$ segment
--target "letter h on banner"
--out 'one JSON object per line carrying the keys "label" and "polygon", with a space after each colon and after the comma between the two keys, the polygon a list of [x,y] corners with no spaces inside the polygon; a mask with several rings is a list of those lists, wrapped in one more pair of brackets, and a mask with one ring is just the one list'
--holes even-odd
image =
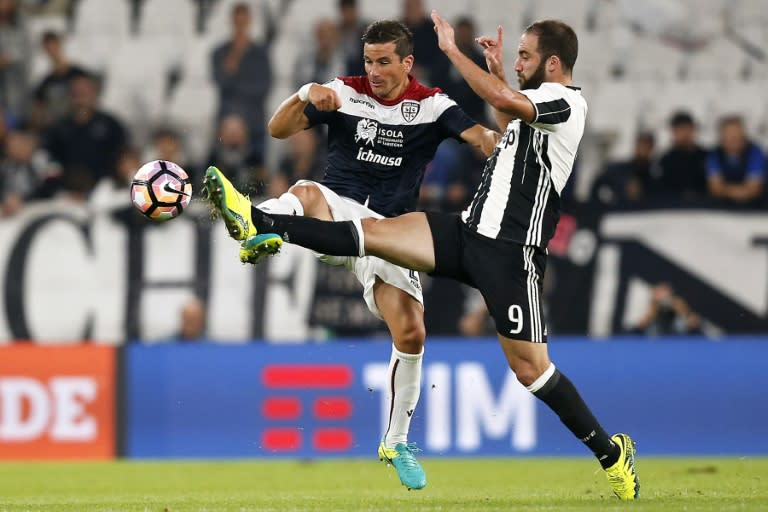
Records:
{"label": "letter h on banner", "polygon": [[[194,269],[188,280],[171,279],[165,280],[148,280],[146,263],[152,255],[152,250],[148,248],[147,239],[148,230],[153,228],[143,224],[126,221],[126,226],[128,230],[128,246],[127,269],[128,278],[125,324],[126,339],[140,339],[142,334],[140,330],[141,323],[140,305],[143,294],[152,288],[169,290],[167,289],[191,288],[196,296],[207,302],[209,287],[211,259],[211,227],[209,223],[199,222],[193,222],[196,237],[193,252],[184,256],[192,259]],[[185,245],[179,253],[187,253],[189,247]]]}

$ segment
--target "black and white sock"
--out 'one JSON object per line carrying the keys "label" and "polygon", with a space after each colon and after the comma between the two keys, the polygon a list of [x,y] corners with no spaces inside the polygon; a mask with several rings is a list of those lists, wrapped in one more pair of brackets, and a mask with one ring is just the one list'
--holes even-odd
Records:
{"label": "black and white sock", "polygon": [[594,453],[603,468],[611,467],[618,459],[620,455],[620,449],[612,440],[598,422],[579,394],[572,382],[551,363],[548,369],[532,384],[526,388],[544,402],[558,415],[564,425]]}

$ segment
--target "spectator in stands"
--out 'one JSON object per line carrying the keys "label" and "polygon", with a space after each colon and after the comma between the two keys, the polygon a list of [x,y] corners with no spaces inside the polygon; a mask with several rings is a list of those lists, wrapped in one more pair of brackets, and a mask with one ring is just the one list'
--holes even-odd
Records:
{"label": "spectator in stands", "polygon": [[[458,71],[446,59],[441,61],[446,67],[438,73],[439,77],[435,77],[434,84],[440,86],[444,92],[457,102],[469,116],[479,123],[485,125],[492,124],[487,115],[486,104],[471,88]],[[458,48],[476,64],[482,69],[487,71],[486,61],[479,45],[475,42],[476,32],[475,25],[472,19],[466,16],[458,19],[455,26],[455,38]]]}
{"label": "spectator in stands", "polygon": [[493,336],[495,333],[495,329],[484,299],[479,291],[473,288],[465,287],[466,294],[464,304],[465,311],[459,319],[458,326],[459,333],[463,336],[471,337],[486,336]]}
{"label": "spectator in stands", "polygon": [[[343,74],[349,76],[365,75],[364,62],[361,57],[363,54],[363,48],[362,37],[368,24],[360,19],[357,0],[338,0],[339,18],[338,29],[340,41],[340,47],[345,64],[345,69]],[[332,75],[326,75],[323,82],[328,79]]]}
{"label": "spectator in stands", "polygon": [[59,17],[71,16],[73,7],[76,2],[72,0],[21,0],[20,9],[27,15]]}
{"label": "spectator in stands", "polygon": [[649,132],[642,132],[636,137],[633,155],[629,160],[610,163],[606,166],[605,171],[597,178],[593,186],[592,199],[598,203],[607,206],[615,206],[639,201],[653,191],[653,178],[658,172],[657,163],[653,156],[655,144],[655,136]]}
{"label": "spectator in stands", "polygon": [[294,65],[293,80],[296,89],[307,83],[324,83],[330,78],[343,75],[345,66],[343,54],[339,46],[339,34],[336,24],[328,19],[319,19],[314,25],[314,42],[308,46],[313,51],[301,51]]}
{"label": "spectator in stands", "polygon": [[195,296],[189,299],[182,307],[180,313],[180,326],[177,338],[179,341],[192,342],[201,340],[205,337],[206,319],[206,309],[205,304],[200,298]]}
{"label": "spectator in stands", "polygon": [[70,82],[70,113],[50,127],[44,134],[44,145],[53,160],[62,167],[62,188],[84,199],[100,179],[113,177],[118,155],[126,144],[128,138],[125,130],[119,119],[99,109],[99,85],[95,77],[87,74],[72,78]]}
{"label": "spectator in stands", "polygon": [[65,116],[69,110],[69,88],[70,80],[74,77],[88,74],[85,69],[70,62],[64,51],[62,36],[54,31],[47,31],[42,35],[41,42],[43,49],[50,62],[50,71],[35,88],[34,95],[34,102],[30,122],[36,129],[42,129]]}
{"label": "spectator in stands", "polygon": [[269,54],[269,48],[275,33],[271,17],[267,14],[268,28],[265,43],[258,43],[252,40],[250,33],[251,23],[251,13],[249,5],[243,2],[234,5],[231,12],[233,33],[231,39],[214,50],[212,56],[213,78],[219,90],[219,120],[231,114],[242,116],[246,121],[253,153],[260,163],[264,161],[266,128],[265,111],[265,101],[272,85],[272,72]]}
{"label": "spectator in stands", "polygon": [[473,193],[477,189],[482,173],[476,171],[483,168],[486,159],[484,155],[468,145],[462,144],[452,140],[446,140],[439,146],[434,158],[427,168],[420,192],[419,201],[419,208],[426,211],[431,210],[436,210],[448,212],[460,212],[467,206]]}
{"label": "spectator in stands", "polygon": [[27,67],[32,58],[31,45],[27,25],[24,17],[19,11],[16,0],[0,0],[0,103],[7,111],[11,115],[18,119],[22,119],[27,115],[28,71]]}
{"label": "spectator in stands", "polygon": [[674,114],[670,120],[670,125],[672,140],[672,146],[660,159],[660,175],[655,183],[656,195],[676,199],[695,199],[705,197],[706,193],[706,151],[698,144],[695,122],[690,113],[683,111],[679,111]]}
{"label": "spectator in stands", "polygon": [[53,170],[44,151],[39,149],[37,136],[31,132],[25,131],[10,131],[6,139],[5,146],[5,156],[0,162],[0,216],[5,217],[17,213],[27,201],[49,196],[50,192],[47,184]]}
{"label": "spectator in stands", "polygon": [[266,171],[259,156],[254,151],[249,142],[249,134],[247,124],[242,117],[232,114],[224,118],[219,122],[216,142],[207,160],[211,165],[215,165],[235,183],[239,183],[243,189],[252,194],[262,195],[266,175]]}
{"label": "spectator in stands", "polygon": [[102,179],[95,186],[88,199],[90,206],[97,210],[108,210],[117,206],[130,206],[130,195],[126,193],[136,172],[142,164],[141,152],[133,146],[128,145],[123,147],[118,156],[114,174],[108,179]]}
{"label": "spectator in stands", "polygon": [[447,69],[450,64],[444,54],[440,51],[434,29],[434,24],[425,9],[422,0],[403,0],[401,20],[413,34],[414,60],[415,62],[410,73],[424,84],[435,86],[440,84],[440,73]]}
{"label": "spectator in stands", "polygon": [[197,179],[203,176],[187,160],[182,140],[179,133],[175,129],[165,126],[161,126],[153,132],[151,144],[144,153],[143,161],[162,160],[173,162],[185,169],[195,184],[198,183]]}
{"label": "spectator in stands", "polygon": [[663,335],[688,334],[701,334],[701,324],[700,317],[689,308],[688,302],[675,293],[671,286],[667,283],[659,283],[652,288],[650,302],[641,320],[629,332],[654,336]]}
{"label": "spectator in stands", "polygon": [[719,136],[719,145],[710,152],[707,159],[708,188],[712,197],[735,203],[744,204],[755,203],[763,197],[764,187],[766,176],[766,157],[762,150],[747,138],[743,120],[738,116],[727,116],[720,121]]}
{"label": "spectator in stands", "polygon": [[320,181],[323,177],[325,166],[326,155],[325,147],[321,143],[321,137],[318,130],[309,129],[300,131],[288,140],[289,150],[279,164],[279,170],[288,180],[291,185],[300,180]]}

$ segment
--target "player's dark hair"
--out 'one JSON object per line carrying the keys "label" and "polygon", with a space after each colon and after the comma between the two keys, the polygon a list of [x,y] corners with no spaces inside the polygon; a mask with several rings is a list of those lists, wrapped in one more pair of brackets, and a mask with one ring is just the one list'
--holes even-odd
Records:
{"label": "player's dark hair", "polygon": [[560,59],[564,71],[569,73],[573,70],[578,54],[578,40],[575,31],[567,24],[559,20],[546,19],[537,21],[533,23],[526,28],[525,32],[534,34],[538,36],[538,49],[544,60],[554,55]]}
{"label": "player's dark hair", "polygon": [[393,42],[395,43],[395,53],[402,59],[413,53],[413,36],[411,32],[402,22],[394,20],[382,20],[371,23],[366,29],[362,37],[363,44],[383,44]]}

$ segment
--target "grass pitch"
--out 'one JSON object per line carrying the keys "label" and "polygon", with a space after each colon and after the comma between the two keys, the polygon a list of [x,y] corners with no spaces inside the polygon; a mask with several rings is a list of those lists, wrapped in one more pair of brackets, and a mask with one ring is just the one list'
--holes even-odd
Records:
{"label": "grass pitch", "polygon": [[641,500],[634,503],[622,503],[612,497],[604,475],[595,461],[589,458],[423,459],[429,485],[424,490],[407,492],[400,484],[393,469],[373,460],[232,462],[228,461],[194,462],[28,463],[0,463],[0,511],[118,511],[122,512],[233,511],[523,511],[768,511],[768,458],[640,458],[637,463],[641,480]]}

